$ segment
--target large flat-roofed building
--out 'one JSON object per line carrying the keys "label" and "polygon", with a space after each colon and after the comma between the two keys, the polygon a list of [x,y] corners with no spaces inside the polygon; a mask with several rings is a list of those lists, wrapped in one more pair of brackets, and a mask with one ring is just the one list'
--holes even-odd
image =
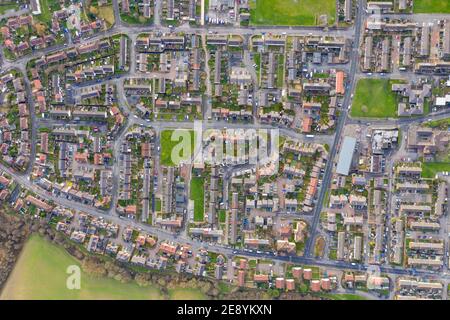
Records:
{"label": "large flat-roofed building", "polygon": [[344,139],[338,161],[336,172],[339,174],[347,176],[349,173],[356,145],[356,140],[354,137],[350,137],[346,136]]}
{"label": "large flat-roofed building", "polygon": [[438,257],[438,258],[425,259],[421,258],[414,258],[408,257],[408,265],[421,266],[440,267],[443,265],[443,261],[442,259]]}

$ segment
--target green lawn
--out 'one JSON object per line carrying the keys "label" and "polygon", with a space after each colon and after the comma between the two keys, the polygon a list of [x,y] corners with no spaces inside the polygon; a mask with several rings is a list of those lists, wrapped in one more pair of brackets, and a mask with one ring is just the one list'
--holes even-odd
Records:
{"label": "green lawn", "polygon": [[277,75],[277,85],[280,89],[281,88],[283,87],[284,79],[285,79],[284,74],[284,56],[285,55],[281,54],[278,56]]}
{"label": "green lawn", "polygon": [[225,223],[226,221],[226,210],[222,209],[220,210],[219,211],[219,222],[221,223]]}
{"label": "green lawn", "polygon": [[[157,287],[141,287],[134,283],[124,284],[111,278],[96,278],[81,272],[81,290],[70,290],[65,286],[68,275],[66,271],[68,266],[75,265],[80,265],[78,261],[67,253],[64,249],[51,243],[37,235],[33,235],[26,244],[15,267],[8,280],[0,296],[0,300],[11,300],[20,299],[33,300],[37,299],[52,300],[71,300],[84,299],[93,300],[120,299],[141,300],[146,299],[153,300],[163,298]],[[205,298],[199,290],[179,288],[169,291],[169,295],[174,299],[179,299],[180,294],[185,299],[196,299]]]}
{"label": "green lawn", "polygon": [[329,259],[332,260],[337,260],[337,250],[335,249],[331,249],[329,252]]}
{"label": "green lawn", "polygon": [[327,73],[314,73],[313,76],[313,78],[324,79],[326,79],[330,77],[331,76]]}
{"label": "green lawn", "polygon": [[99,13],[98,16],[106,21],[109,26],[111,26],[115,23],[114,10],[112,5],[108,5],[106,6],[99,6],[98,9]]}
{"label": "green lawn", "polygon": [[232,288],[232,286],[225,282],[219,282],[218,286],[220,291],[225,294],[230,292]]}
{"label": "green lawn", "polygon": [[123,21],[129,24],[143,24],[150,23],[152,19],[148,19],[143,16],[135,16],[128,14],[121,13],[120,16],[122,21]]}
{"label": "green lawn", "polygon": [[51,22],[53,12],[61,9],[59,2],[56,0],[40,0],[40,2],[41,14],[36,17],[42,22],[47,24]]}
{"label": "green lawn", "polygon": [[424,162],[422,166],[422,177],[427,178],[434,178],[437,173],[442,172],[446,172],[444,171],[450,172],[450,163],[448,162]]}
{"label": "green lawn", "polygon": [[444,130],[447,130],[450,126],[450,118],[445,118],[445,119],[430,121],[426,123],[426,126],[433,128],[440,128]]}
{"label": "green lawn", "polygon": [[192,179],[191,177],[190,190],[190,199],[195,201],[194,202],[194,221],[203,221],[204,217],[204,178],[200,177],[193,177]]}
{"label": "green lawn", "polygon": [[357,84],[354,99],[351,110],[351,116],[354,117],[377,118],[393,118],[397,117],[397,99],[396,94],[392,92],[391,88],[394,81],[385,79],[360,79]]}
{"label": "green lawn", "polygon": [[169,294],[171,298],[171,300],[205,300],[205,295],[198,290],[197,289],[185,288],[181,288],[177,289],[169,289]]}
{"label": "green lawn", "polygon": [[15,3],[6,3],[4,4],[0,4],[0,14],[4,14],[6,11],[14,9],[14,10],[18,10],[19,9],[19,5]]}
{"label": "green lawn", "polygon": [[325,294],[321,294],[325,297],[334,300],[367,300],[366,298],[355,294],[329,294],[323,293]]}
{"label": "green lawn", "polygon": [[413,12],[416,13],[450,13],[450,1],[446,0],[414,0]]}
{"label": "green lawn", "polygon": [[155,200],[155,211],[157,212],[161,211],[161,199],[157,198]]}
{"label": "green lawn", "polygon": [[254,0],[250,0],[250,22],[254,25],[317,25],[319,22],[319,17],[322,15],[327,15],[329,26],[335,22],[336,6],[336,0]]}
{"label": "green lawn", "polygon": [[[193,130],[180,130],[183,131],[188,131],[190,135],[191,139],[190,144],[190,151],[185,154],[182,150],[181,145],[179,147],[178,144],[181,142],[182,138],[178,138],[180,139],[172,142],[172,135],[175,130],[165,130],[161,132],[161,156],[160,160],[162,165],[169,166],[175,166],[179,164],[178,161],[173,161],[176,159],[172,159],[172,151],[177,145],[178,147],[178,154],[180,157],[180,161],[185,161],[191,158],[194,148],[194,138],[195,134],[194,134]],[[186,149],[189,150],[187,146],[186,145]]]}
{"label": "green lawn", "polygon": [[253,57],[256,65],[255,72],[256,70],[257,79],[258,84],[260,79],[261,59],[261,54],[259,53],[255,53]]}

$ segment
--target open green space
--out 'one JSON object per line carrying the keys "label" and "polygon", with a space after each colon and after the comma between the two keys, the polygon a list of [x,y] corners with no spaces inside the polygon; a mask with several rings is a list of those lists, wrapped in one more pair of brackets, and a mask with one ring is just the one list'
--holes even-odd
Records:
{"label": "open green space", "polygon": [[427,126],[433,128],[439,128],[445,130],[447,130],[450,126],[450,118],[446,118],[444,119],[436,120],[427,122],[426,125]]}
{"label": "open green space", "polygon": [[198,290],[197,289],[187,288],[181,288],[177,289],[169,289],[169,295],[172,301],[173,300],[205,300],[205,295]]}
{"label": "open green space", "polygon": [[322,79],[326,79],[330,77],[330,74],[326,73],[314,73],[313,76],[313,78]]}
{"label": "open green space", "polygon": [[225,209],[221,209],[220,211],[219,209],[219,222],[221,223],[225,223],[226,221],[226,211]]}
{"label": "open green space", "polygon": [[128,14],[123,14],[123,12],[120,16],[122,21],[123,21],[129,24],[143,24],[150,23],[151,21],[151,19],[146,18],[143,16],[136,16]]}
{"label": "open green space", "polygon": [[105,6],[100,6],[98,9],[98,16],[106,21],[109,26],[113,25],[115,23],[114,10],[112,5],[109,5]]}
{"label": "open green space", "polygon": [[260,79],[261,65],[261,54],[259,53],[255,53],[253,57],[254,61],[256,65],[255,69],[257,77],[257,81],[259,84]]}
{"label": "open green space", "polygon": [[354,294],[345,293],[341,294],[332,294],[324,293],[320,295],[327,298],[328,298],[332,300],[367,300],[365,297]]}
{"label": "open green space", "polygon": [[4,3],[0,4],[0,14],[4,14],[5,13],[9,10],[17,10],[19,9],[19,5],[15,3]]}
{"label": "open green space", "polygon": [[395,93],[391,89],[392,85],[396,81],[384,79],[360,79],[357,84],[353,103],[351,109],[351,117],[378,118],[393,118],[397,117],[397,98]]}
{"label": "open green space", "polygon": [[414,0],[413,5],[413,12],[416,13],[450,13],[450,1],[446,0]]}
{"label": "open green space", "polygon": [[444,172],[450,172],[450,162],[424,162],[422,166],[422,177],[427,178],[434,178],[437,173]]}
{"label": "open green space", "polygon": [[160,212],[161,210],[161,199],[157,198],[155,200],[155,210],[156,212]]}
{"label": "open green space", "polygon": [[[0,300],[14,300],[19,299],[34,300],[38,299],[49,300],[70,300],[85,299],[92,300],[118,299],[141,300],[145,299],[154,300],[163,298],[158,288],[150,286],[141,287],[134,283],[122,283],[116,280],[108,278],[96,278],[81,271],[81,290],[69,290],[66,285],[69,275],[66,271],[69,266],[80,266],[80,263],[62,248],[37,235],[33,235],[25,245],[16,265],[0,295]],[[193,289],[177,288],[169,291],[169,296],[174,299],[196,299],[205,298],[200,291]]]}
{"label": "open green space", "polygon": [[46,24],[51,22],[53,12],[61,9],[59,2],[56,0],[40,0],[40,2],[41,14],[37,15],[37,17],[41,22],[46,23]]}
{"label": "open green space", "polygon": [[250,22],[254,25],[310,25],[315,25],[319,24],[319,17],[322,15],[327,15],[329,25],[331,25],[335,22],[336,6],[336,0],[254,0],[250,0]]}
{"label": "open green space", "polygon": [[[185,140],[180,136],[177,140],[174,134],[175,130],[165,130],[161,132],[161,156],[160,160],[162,165],[169,166],[175,166],[179,164],[179,162],[186,161],[190,159],[194,149],[194,139],[195,135],[193,130],[176,130],[182,132],[188,132],[190,136],[190,142]],[[177,160],[172,157],[172,152],[175,147],[175,154],[179,157],[179,161],[175,161]]]}
{"label": "open green space", "polygon": [[192,179],[191,177],[190,190],[190,199],[194,201],[194,221],[199,221],[199,222],[203,221],[204,217],[204,178],[202,177],[193,177]]}

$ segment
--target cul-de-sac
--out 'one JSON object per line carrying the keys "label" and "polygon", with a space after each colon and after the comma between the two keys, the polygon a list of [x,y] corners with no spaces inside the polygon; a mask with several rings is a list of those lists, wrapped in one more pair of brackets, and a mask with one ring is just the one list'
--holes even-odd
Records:
{"label": "cul-de-sac", "polygon": [[447,300],[450,289],[450,1],[441,0],[0,0],[0,299],[155,299],[400,300]]}

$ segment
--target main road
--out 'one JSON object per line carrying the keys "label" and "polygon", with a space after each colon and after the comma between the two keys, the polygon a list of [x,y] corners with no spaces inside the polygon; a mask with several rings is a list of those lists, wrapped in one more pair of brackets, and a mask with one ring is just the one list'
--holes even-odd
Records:
{"label": "main road", "polygon": [[313,253],[314,244],[325,195],[330,185],[334,165],[334,161],[337,151],[337,146],[341,137],[344,126],[348,116],[348,105],[350,105],[352,95],[355,85],[355,75],[356,75],[359,62],[359,46],[361,34],[361,28],[363,21],[364,14],[363,5],[364,0],[358,0],[357,12],[355,20],[355,29],[353,37],[353,43],[350,58],[351,63],[347,87],[344,99],[343,108],[337,123],[335,138],[330,150],[329,159],[325,171],[321,188],[320,188],[316,206],[315,204],[314,215],[310,228],[310,235],[306,243],[304,256],[311,257]]}

